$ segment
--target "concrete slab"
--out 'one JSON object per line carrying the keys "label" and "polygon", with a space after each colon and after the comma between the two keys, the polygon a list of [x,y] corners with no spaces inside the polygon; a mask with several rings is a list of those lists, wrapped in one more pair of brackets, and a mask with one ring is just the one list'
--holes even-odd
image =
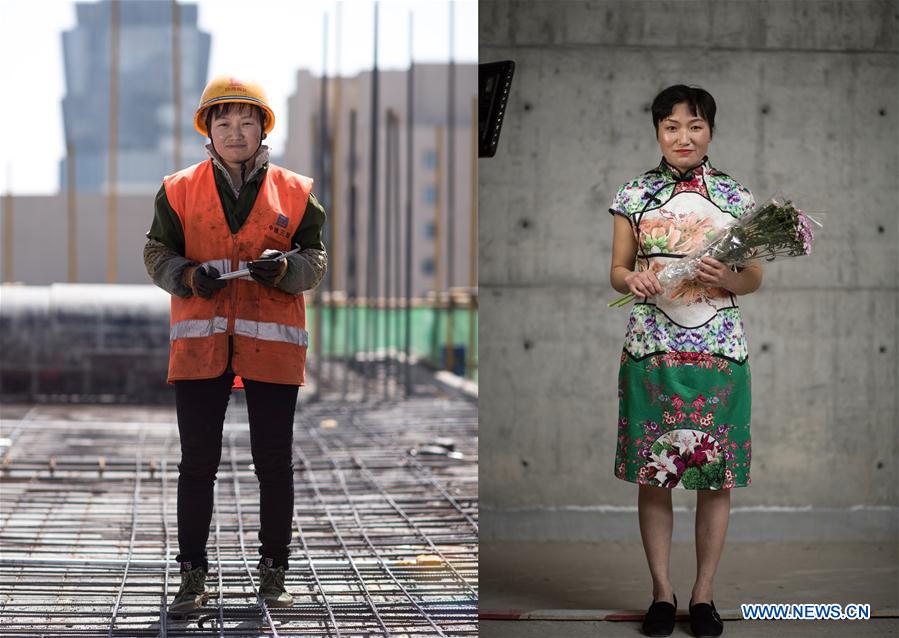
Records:
{"label": "concrete slab", "polygon": [[[855,638],[878,638],[899,636],[899,619],[873,619],[865,622],[847,622],[810,621],[804,622],[755,621],[725,622],[724,636],[735,638],[770,638],[774,636],[781,638],[844,638],[848,636]],[[482,621],[479,626],[479,637],[486,638],[602,638],[643,636],[638,622],[576,622],[526,621]],[[680,621],[671,636],[692,636],[687,621]]]}
{"label": "concrete slab", "polygon": [[[480,612],[543,610],[617,610],[621,613],[642,613],[651,601],[651,582],[641,543],[637,541],[609,541],[589,543],[529,543],[525,542],[481,543],[479,573],[481,585]],[[879,543],[729,543],[725,548],[717,574],[714,601],[722,616],[740,619],[739,604],[747,603],[869,603],[873,614],[899,614],[899,550],[894,543]],[[686,610],[695,573],[694,543],[673,543],[671,557],[672,581],[681,607]]]}

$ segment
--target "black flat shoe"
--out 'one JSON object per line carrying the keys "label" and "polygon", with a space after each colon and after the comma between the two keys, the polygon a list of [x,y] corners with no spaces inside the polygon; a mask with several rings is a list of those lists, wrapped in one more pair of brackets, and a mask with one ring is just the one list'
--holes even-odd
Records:
{"label": "black flat shoe", "polygon": [[720,636],[723,632],[723,623],[714,605],[714,600],[711,604],[705,603],[699,603],[693,606],[691,597],[689,608],[690,624],[692,634],[698,638],[712,638]]}
{"label": "black flat shoe", "polygon": [[673,632],[677,608],[677,599],[674,595],[674,604],[663,601],[653,601],[646,613],[643,622],[642,629],[644,634],[648,636],[658,637],[669,636]]}

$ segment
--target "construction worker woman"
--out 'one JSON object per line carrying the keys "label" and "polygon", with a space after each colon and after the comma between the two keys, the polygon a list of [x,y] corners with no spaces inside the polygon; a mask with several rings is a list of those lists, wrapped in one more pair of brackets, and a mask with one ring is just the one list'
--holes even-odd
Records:
{"label": "construction worker woman", "polygon": [[[326,271],[327,258],[321,235],[326,213],[311,192],[313,180],[269,163],[269,149],[261,143],[276,124],[274,114],[260,85],[224,75],[209,82],[194,116],[195,129],[210,140],[207,160],[166,177],[155,199],[155,214],[144,251],[146,269],[154,283],[171,294],[170,355],[167,381],[174,384],[181,453],[179,468],[177,517],[181,586],[168,611],[179,615],[196,610],[208,600],[205,584],[208,568],[206,549],[213,508],[213,487],[221,456],[223,421],[236,374],[242,379],[246,394],[253,462],[260,485],[259,591],[268,606],[285,607],[294,603],[284,584],[290,550],[294,499],[292,449],[293,420],[299,385],[303,385],[308,334],[305,329],[304,291],[316,287]],[[244,268],[250,274],[226,276]]]}

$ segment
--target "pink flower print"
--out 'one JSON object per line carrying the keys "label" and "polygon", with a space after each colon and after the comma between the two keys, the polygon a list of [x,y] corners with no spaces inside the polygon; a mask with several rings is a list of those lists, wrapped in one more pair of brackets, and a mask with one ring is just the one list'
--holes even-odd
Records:
{"label": "pink flower print", "polygon": [[701,394],[692,402],[692,406],[697,410],[699,410],[703,408],[706,402],[705,398]]}
{"label": "pink flower print", "polygon": [[725,436],[726,435],[728,430],[728,426],[726,424],[723,424],[719,425],[716,431],[716,435],[720,438]]}
{"label": "pink flower print", "polygon": [[668,425],[671,425],[675,423],[675,419],[668,411],[664,411],[663,416],[663,422]]}
{"label": "pink flower print", "polygon": [[736,449],[737,447],[737,443],[735,442],[731,442],[730,446],[732,447],[730,448]]}
{"label": "pink flower print", "polygon": [[628,426],[628,421],[627,417],[621,417],[618,422],[618,425],[619,429],[626,429]]}
{"label": "pink flower print", "polygon": [[725,460],[729,461],[734,459],[734,455],[733,454],[730,450],[726,450],[724,454],[724,456]]}
{"label": "pink flower print", "polygon": [[638,472],[637,478],[638,484],[647,484],[647,466],[641,466]]}
{"label": "pink flower print", "polygon": [[684,404],[684,402],[678,394],[674,394],[671,401],[677,410],[680,410]]}
{"label": "pink flower print", "polygon": [[725,468],[725,479],[723,487],[727,489],[733,488],[735,484],[733,472],[729,468]]}
{"label": "pink flower print", "polygon": [[617,475],[622,478],[625,474],[625,463],[621,462],[618,467],[617,470]]}
{"label": "pink flower print", "polygon": [[700,419],[700,424],[705,427],[709,427],[714,424],[713,415],[712,413],[708,413]]}

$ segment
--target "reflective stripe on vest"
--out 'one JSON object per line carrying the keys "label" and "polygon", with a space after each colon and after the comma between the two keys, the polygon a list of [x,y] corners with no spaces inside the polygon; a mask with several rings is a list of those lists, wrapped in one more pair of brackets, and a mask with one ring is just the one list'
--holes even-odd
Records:
{"label": "reflective stripe on vest", "polygon": [[[297,327],[273,322],[260,322],[238,318],[235,322],[235,334],[270,341],[278,341],[293,344],[299,346],[308,347],[308,331]],[[216,316],[208,320],[185,320],[172,325],[170,332],[170,341],[185,338],[200,338],[227,331],[227,317]]]}
{"label": "reflective stripe on vest", "polygon": [[243,319],[235,319],[235,334],[263,340],[285,342],[299,346],[308,347],[308,332],[304,329],[294,326],[272,322],[260,322]]}
{"label": "reflective stripe on vest", "polygon": [[227,317],[216,316],[211,319],[205,319],[183,320],[172,325],[170,331],[170,341],[182,338],[188,338],[207,337],[217,333],[223,333],[227,331],[227,327],[228,321]]}

